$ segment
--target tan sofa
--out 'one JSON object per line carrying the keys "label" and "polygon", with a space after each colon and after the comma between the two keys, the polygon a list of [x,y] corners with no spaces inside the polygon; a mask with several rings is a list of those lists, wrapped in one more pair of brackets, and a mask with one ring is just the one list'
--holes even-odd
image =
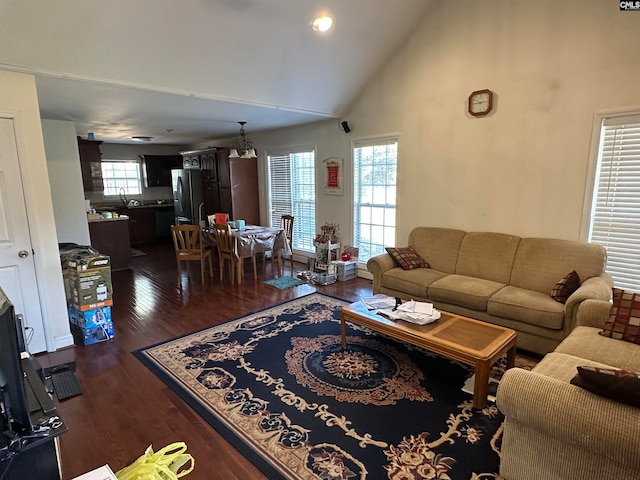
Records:
{"label": "tan sofa", "polygon": [[602,325],[590,324],[588,318],[595,317],[581,314],[591,311],[607,314],[611,305],[606,302],[588,300],[583,303],[578,320],[580,324],[552,353],[547,354],[531,372],[514,367],[504,374],[497,391],[497,406],[505,416],[501,455],[500,475],[507,480],[599,480],[603,479],[630,480],[640,478],[640,408],[605,398],[569,383],[577,372],[576,366],[614,367],[640,373],[640,345],[599,335]]}
{"label": "tan sofa", "polygon": [[[552,351],[574,328],[579,307],[587,299],[610,301],[613,283],[611,277],[605,273],[606,253],[604,248],[594,244],[546,238],[523,238],[507,234],[487,232],[467,232],[459,230],[433,227],[416,227],[409,235],[408,242],[431,267],[405,270],[396,265],[391,256],[385,253],[371,258],[366,266],[373,276],[373,294],[381,293],[397,297],[431,302],[439,309],[494,323],[517,330],[519,348],[542,354]],[[575,269],[583,283],[563,304],[552,299],[550,294],[555,284]]]}

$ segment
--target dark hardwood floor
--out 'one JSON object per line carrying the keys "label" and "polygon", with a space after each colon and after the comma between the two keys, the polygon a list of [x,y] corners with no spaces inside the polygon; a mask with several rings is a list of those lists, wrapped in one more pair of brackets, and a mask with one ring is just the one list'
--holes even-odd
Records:
{"label": "dark hardwood floor", "polygon": [[[63,478],[67,480],[108,463],[114,472],[132,463],[152,444],[155,451],[173,442],[185,441],[196,462],[195,470],[185,478],[192,480],[267,479],[131,354],[132,351],[157,343],[317,291],[352,301],[371,294],[371,282],[362,278],[325,286],[304,285],[281,291],[262,282],[275,276],[270,263],[258,268],[259,279],[254,282],[250,266],[246,264],[244,285],[232,285],[227,274],[222,284],[219,279],[219,271],[214,266],[214,279],[206,277],[204,286],[200,282],[198,263],[191,265],[190,275],[183,271],[181,292],[173,248],[169,243],[139,248],[148,255],[132,258],[132,269],[112,272],[114,302],[112,313],[115,329],[115,340],[87,346],[77,346],[37,356],[44,367],[71,361],[77,361],[77,375],[84,389],[82,395],[56,403],[60,414],[70,430],[61,437]],[[290,263],[285,261],[284,274],[291,275]],[[295,264],[300,271],[306,267],[301,264]]]}

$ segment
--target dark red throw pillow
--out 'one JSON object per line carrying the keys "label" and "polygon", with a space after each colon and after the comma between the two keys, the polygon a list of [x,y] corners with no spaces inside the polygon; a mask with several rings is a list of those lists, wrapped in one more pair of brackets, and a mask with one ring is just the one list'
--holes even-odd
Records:
{"label": "dark red throw pillow", "polygon": [[627,371],[620,369],[610,369],[587,366],[577,366],[578,373],[570,382],[591,392],[610,399],[640,408],[640,377],[637,373]]}
{"label": "dark red throw pillow", "polygon": [[571,294],[577,290],[580,286],[581,282],[579,276],[575,270],[568,274],[555,285],[551,292],[551,297],[555,300],[561,303],[565,303]]}
{"label": "dark red throw pillow", "polygon": [[418,255],[418,254],[412,246],[398,248],[388,247],[385,249],[395,262],[405,270],[409,270],[419,268],[429,268],[428,262]]}
{"label": "dark red throw pillow", "polygon": [[640,294],[634,292],[626,291],[622,289],[613,288],[613,303],[611,309],[609,318],[600,334],[601,335],[638,344],[640,344]]}

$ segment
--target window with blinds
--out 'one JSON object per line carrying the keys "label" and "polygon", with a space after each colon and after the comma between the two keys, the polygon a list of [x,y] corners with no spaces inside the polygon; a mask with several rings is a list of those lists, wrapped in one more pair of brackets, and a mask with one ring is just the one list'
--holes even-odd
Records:
{"label": "window with blinds", "polygon": [[385,247],[395,246],[397,154],[398,138],[386,138],[363,143],[354,143],[353,157],[354,161],[354,243],[359,249],[358,263],[366,263],[369,258],[378,254],[385,252]]}
{"label": "window with blinds", "polygon": [[315,154],[313,148],[305,148],[268,155],[270,221],[272,226],[279,226],[281,217],[286,214],[294,216],[293,243],[293,249],[302,251],[315,252],[313,242],[316,233],[315,210]]}
{"label": "window with blinds", "polygon": [[607,250],[607,272],[613,277],[616,287],[640,292],[640,114],[630,116],[605,118],[601,129],[601,135],[589,233],[589,241],[605,246]]}

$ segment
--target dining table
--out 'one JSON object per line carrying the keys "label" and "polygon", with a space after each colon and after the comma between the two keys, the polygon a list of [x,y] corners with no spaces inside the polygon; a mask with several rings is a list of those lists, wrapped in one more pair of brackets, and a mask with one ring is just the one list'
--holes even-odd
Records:
{"label": "dining table", "polygon": [[[246,225],[244,229],[230,229],[233,237],[235,253],[239,260],[237,264],[237,276],[239,284],[242,284],[243,264],[243,260],[251,257],[259,253],[271,252],[277,259],[277,268],[278,276],[282,276],[283,272],[283,267],[282,256],[292,255],[291,247],[287,239],[285,231],[279,227],[272,227],[256,225]],[[205,243],[211,246],[216,246],[216,241],[215,234],[211,228],[207,227],[203,229],[203,239]]]}

